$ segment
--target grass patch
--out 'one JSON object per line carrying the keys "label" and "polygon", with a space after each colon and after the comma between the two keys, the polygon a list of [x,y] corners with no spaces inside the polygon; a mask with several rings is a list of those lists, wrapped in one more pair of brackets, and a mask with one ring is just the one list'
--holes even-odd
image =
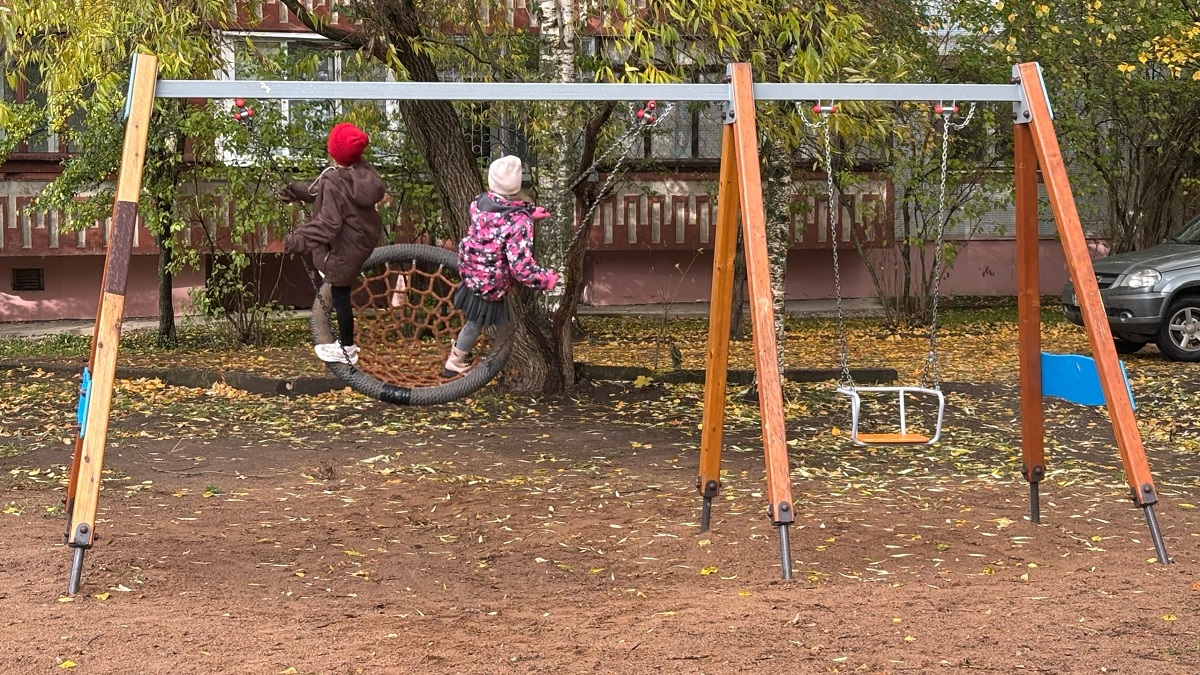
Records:
{"label": "grass patch", "polygon": [[19,456],[27,453],[31,450],[29,447],[15,443],[0,443],[0,459],[5,459]]}
{"label": "grass patch", "polygon": [[[288,348],[309,345],[311,341],[308,320],[299,318],[284,318],[272,322],[269,344],[262,346],[245,345],[238,342],[229,328],[220,324],[202,325],[186,322],[177,328],[177,340],[173,346],[160,347],[156,328],[123,332],[119,351],[125,355],[141,355],[165,353],[258,350],[264,347],[279,347]],[[86,356],[90,353],[92,336],[88,335],[57,335],[35,338],[0,338],[0,358],[61,357],[73,357]]]}
{"label": "grass patch", "polygon": [[[311,340],[308,321],[302,318],[287,317],[273,320],[270,327],[268,345],[252,346],[239,343],[229,328],[222,324],[200,324],[184,321],[178,328],[176,343],[169,347],[159,346],[155,329],[130,331],[122,335],[120,350],[123,356],[140,355],[205,353],[252,354],[265,348],[291,349],[310,346]],[[588,316],[581,320],[589,339],[614,339],[635,341],[680,339],[686,336],[702,339],[708,333],[708,317],[669,317],[664,327],[662,316],[651,315],[643,316],[604,317]],[[971,333],[988,330],[1001,325],[1016,326],[1017,309],[1015,298],[947,298],[942,315],[942,326],[956,332]],[[85,357],[90,353],[92,337],[88,335],[60,335],[37,338],[0,338],[0,358]],[[790,331],[826,330],[836,325],[835,317],[788,317],[787,322]],[[1063,325],[1067,322],[1054,298],[1043,298],[1041,317],[1044,327]],[[885,330],[880,317],[847,317],[846,324],[849,330],[880,332]],[[919,327],[904,332],[916,334],[925,330]],[[747,315],[746,334],[750,335],[751,329]]]}

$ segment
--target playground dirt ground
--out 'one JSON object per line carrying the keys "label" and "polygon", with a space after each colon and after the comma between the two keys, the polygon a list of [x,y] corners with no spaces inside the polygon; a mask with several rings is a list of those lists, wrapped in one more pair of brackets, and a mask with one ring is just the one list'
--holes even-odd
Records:
{"label": "playground dirt ground", "polygon": [[1139,380],[1166,413],[1143,424],[1161,495],[1158,513],[1173,564],[1157,564],[1142,512],[1130,503],[1102,411],[1049,404],[1050,475],[1043,485],[1043,524],[1028,521],[1027,488],[1018,473],[1016,390],[1010,384],[951,386],[948,439],[932,449],[856,450],[828,428],[840,402],[811,390],[789,392],[788,423],[796,520],[790,531],[794,580],[782,582],[778,533],[766,518],[762,458],[753,409],[731,398],[722,487],[709,532],[700,533],[696,480],[700,387],[602,385],[569,399],[541,401],[491,395],[434,410],[397,409],[343,391],[312,398],[256,397],[225,388],[181,389],[150,380],[119,381],[112,417],[96,546],[87,554],[81,594],[65,596],[68,561],[61,505],[76,382],[47,372],[0,372],[0,486],[5,494],[0,524],[0,672],[6,673],[650,673],[1196,673],[1200,663],[1200,542],[1194,421],[1181,418],[1197,392],[1178,393],[1173,381]]}
{"label": "playground dirt ground", "polygon": [[[157,379],[119,380],[113,401],[95,547],[86,554],[81,594],[65,596],[70,551],[62,545],[64,477],[70,458],[79,379],[44,370],[0,370],[0,674],[67,672],[128,674],[575,673],[1180,673],[1200,673],[1200,364],[1167,363],[1152,347],[1125,358],[1160,502],[1156,508],[1172,564],[1157,563],[1142,512],[1132,505],[1104,410],[1046,401],[1047,478],[1042,484],[1042,524],[1029,522],[1027,485],[1021,480],[1015,322],[1000,314],[947,326],[943,344],[948,424],[942,441],[931,448],[861,449],[846,442],[846,405],[829,384],[787,385],[787,439],[796,522],[790,528],[793,580],[781,581],[779,533],[768,521],[758,409],[729,392],[722,484],[709,532],[700,533],[696,486],[702,387],[694,384],[599,383],[571,397],[538,400],[486,390],[474,399],[430,409],[394,408],[342,391],[307,397],[260,397],[219,384],[206,389],[167,386]],[[663,366],[670,361],[664,335],[677,342],[683,368],[703,367],[705,324],[593,321],[578,356],[591,363]],[[197,339],[195,348],[158,353],[131,341],[123,363],[159,368],[207,366],[268,376],[318,372],[301,328],[293,346],[238,351]],[[894,367],[910,382],[923,367],[924,336],[880,336],[870,322],[851,331],[851,355],[857,367]],[[832,323],[800,323],[790,328],[786,352],[792,364],[836,366]],[[1042,331],[1048,347],[1087,353],[1082,331],[1058,321]],[[82,368],[88,345],[57,342],[45,352],[14,342],[10,355],[45,353]],[[752,359],[747,343],[734,343],[733,362],[744,369]]]}

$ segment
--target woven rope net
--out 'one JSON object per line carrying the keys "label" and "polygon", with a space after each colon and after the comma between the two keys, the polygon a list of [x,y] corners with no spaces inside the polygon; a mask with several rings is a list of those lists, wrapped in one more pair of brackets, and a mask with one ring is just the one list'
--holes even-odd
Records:
{"label": "woven rope net", "polygon": [[[442,378],[441,374],[455,337],[463,324],[463,313],[453,306],[453,294],[460,283],[456,271],[445,266],[416,260],[391,262],[366,269],[352,296],[356,322],[356,342],[360,348],[359,369],[377,380],[400,387],[432,387],[452,382],[464,376],[469,370],[453,378]],[[489,336],[485,331],[474,349],[475,363],[490,350]]]}
{"label": "woven rope net", "polygon": [[[358,392],[380,401],[400,405],[438,405],[466,397],[490,383],[503,369],[513,349],[513,322],[486,330],[473,352],[475,358],[467,370],[453,378],[441,378],[443,366],[463,321],[463,315],[451,305],[457,285],[457,254],[451,250],[420,244],[392,244],[376,248],[364,265],[361,279],[351,294],[356,316],[356,340],[361,351],[357,365],[326,363],[327,369]],[[331,308],[331,288],[326,284],[320,288],[310,323],[314,344],[329,344],[336,339]]]}

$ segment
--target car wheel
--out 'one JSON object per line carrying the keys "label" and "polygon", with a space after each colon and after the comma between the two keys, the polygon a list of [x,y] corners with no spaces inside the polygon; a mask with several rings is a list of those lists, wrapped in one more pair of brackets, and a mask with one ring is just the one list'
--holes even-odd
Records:
{"label": "car wheel", "polygon": [[1117,337],[1113,339],[1117,354],[1132,354],[1137,352],[1143,348],[1148,342],[1144,341],[1131,340]]}
{"label": "car wheel", "polygon": [[1196,362],[1200,361],[1200,297],[1191,296],[1180,298],[1171,304],[1155,337],[1155,343],[1170,360]]}

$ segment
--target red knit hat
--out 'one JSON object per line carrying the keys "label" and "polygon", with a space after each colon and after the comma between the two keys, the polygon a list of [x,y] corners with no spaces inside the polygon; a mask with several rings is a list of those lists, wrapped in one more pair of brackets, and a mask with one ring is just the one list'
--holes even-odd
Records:
{"label": "red knit hat", "polygon": [[350,166],[360,161],[364,150],[369,141],[368,135],[351,123],[339,123],[332,128],[328,139],[327,149],[331,157],[339,164],[345,166]]}

